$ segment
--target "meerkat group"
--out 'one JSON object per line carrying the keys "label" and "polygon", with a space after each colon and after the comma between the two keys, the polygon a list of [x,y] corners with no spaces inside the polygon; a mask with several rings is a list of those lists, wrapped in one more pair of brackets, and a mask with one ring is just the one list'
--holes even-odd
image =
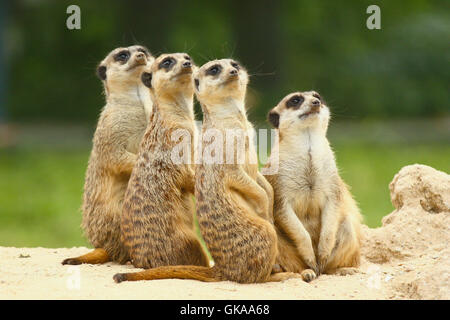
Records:
{"label": "meerkat group", "polygon": [[[94,250],[82,256],[64,260],[63,264],[99,264],[111,261],[123,264],[129,261],[136,267],[147,269],[141,272],[116,274],[113,278],[116,282],[176,278],[211,282],[228,280],[243,283],[255,283],[300,278],[308,282],[323,273],[347,274],[357,272],[359,261],[361,215],[355,201],[339,175],[334,156],[326,136],[330,114],[329,108],[317,92],[298,92],[287,95],[269,112],[268,121],[278,132],[279,142],[273,149],[267,166],[278,163],[278,172],[264,176],[260,173],[253,138],[253,127],[246,114],[245,99],[249,77],[244,67],[233,59],[212,60],[198,68],[187,53],[162,54],[155,59],[142,45],[114,49],[99,65],[97,72],[105,87],[106,103],[97,125],[85,180],[82,227]],[[201,106],[203,117],[201,135],[197,133],[193,105],[194,93]],[[193,227],[196,213],[200,232],[213,259],[213,267]],[[184,138],[188,140],[185,148],[177,148]],[[245,142],[241,146],[235,143],[234,138]],[[223,152],[217,152],[212,145],[218,145]]]}

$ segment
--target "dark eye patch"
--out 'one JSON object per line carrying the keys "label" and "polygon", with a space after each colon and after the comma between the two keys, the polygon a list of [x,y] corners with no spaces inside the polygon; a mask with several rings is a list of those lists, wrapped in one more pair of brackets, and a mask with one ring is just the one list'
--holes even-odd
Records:
{"label": "dark eye patch", "polygon": [[166,69],[166,71],[168,71],[176,64],[176,60],[174,58],[170,57],[166,57],[166,58],[162,60],[158,66],[159,69]]}
{"label": "dark eye patch", "polygon": [[317,93],[314,93],[313,96],[314,97],[320,100],[322,100],[321,96]]}
{"label": "dark eye patch", "polygon": [[191,59],[191,57],[187,55],[184,56],[185,59],[190,61]]}
{"label": "dark eye patch", "polygon": [[140,52],[144,53],[147,57],[148,57],[150,53],[149,52],[146,48],[138,48],[137,51]]}
{"label": "dark eye patch", "polygon": [[217,64],[212,66],[206,70],[206,75],[216,76],[217,75],[222,71],[222,69],[221,65]]}
{"label": "dark eye patch", "polygon": [[128,60],[130,56],[130,52],[128,50],[124,50],[122,51],[121,51],[114,56],[114,60],[117,61],[124,62],[128,61]]}
{"label": "dark eye patch", "polygon": [[300,95],[296,95],[292,97],[286,102],[286,107],[289,108],[299,108],[304,101],[304,97]]}
{"label": "dark eye patch", "polygon": [[231,62],[232,67],[236,68],[238,71],[240,68],[240,67],[238,63],[234,61]]}

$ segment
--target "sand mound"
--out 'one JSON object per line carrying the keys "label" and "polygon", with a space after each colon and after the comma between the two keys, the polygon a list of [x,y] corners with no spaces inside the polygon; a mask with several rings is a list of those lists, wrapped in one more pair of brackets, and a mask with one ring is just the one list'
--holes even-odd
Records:
{"label": "sand mound", "polygon": [[365,228],[365,238],[363,246],[363,255],[368,261],[393,267],[397,267],[395,280],[393,283],[393,287],[410,298],[427,299],[450,299],[450,251],[448,247],[450,243],[450,176],[425,165],[414,165],[404,167],[394,178],[390,185],[391,200],[396,210],[382,219],[383,227],[376,229]]}
{"label": "sand mound", "polygon": [[390,185],[391,199],[396,210],[384,218],[382,227],[375,229],[364,227],[361,272],[347,276],[323,275],[309,284],[295,278],[281,283],[271,283],[243,285],[230,282],[206,283],[189,280],[160,280],[115,284],[111,277],[116,273],[137,270],[130,265],[119,265],[112,263],[101,265],[62,266],[60,262],[67,257],[79,255],[88,252],[87,248],[56,249],[36,248],[0,248],[0,299],[450,299],[450,235],[449,231],[450,203],[450,175],[422,165],[411,165],[403,168],[394,178]]}

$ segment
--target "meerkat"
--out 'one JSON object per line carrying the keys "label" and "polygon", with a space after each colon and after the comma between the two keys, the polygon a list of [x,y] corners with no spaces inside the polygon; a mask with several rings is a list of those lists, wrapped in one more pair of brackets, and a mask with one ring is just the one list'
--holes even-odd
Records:
{"label": "meerkat", "polygon": [[278,156],[279,168],[277,174],[265,176],[274,189],[274,217],[275,225],[279,230],[280,255],[277,261],[284,270],[309,267],[318,275],[322,273],[354,273],[360,262],[360,226],[362,219],[358,208],[348,188],[340,177],[334,155],[326,136],[330,115],[329,109],[318,93],[312,91],[291,93],[281,100],[269,113],[268,120],[279,132],[278,154],[271,155],[268,166]]}
{"label": "meerkat", "polygon": [[[259,174],[256,160],[252,164],[251,159],[256,159],[256,152],[251,146],[249,135],[245,136],[244,155],[242,162],[224,163],[231,149],[227,147],[227,130],[243,132],[244,136],[253,127],[247,119],[244,103],[248,78],[247,72],[234,60],[224,59],[207,62],[194,73],[195,94],[201,105],[204,115],[202,130],[202,140],[213,131],[219,135],[210,138],[208,142],[202,143],[202,158],[195,171],[195,190],[197,215],[201,232],[214,261],[214,266],[210,268],[199,266],[168,266],[151,269],[136,273],[123,273],[114,275],[115,282],[174,278],[191,279],[209,282],[230,280],[241,283],[252,283],[283,280],[289,278],[302,276],[292,273],[271,273],[277,254],[277,236],[270,215],[270,197],[264,188],[257,182]],[[216,162],[206,163],[205,152],[217,137],[224,155]],[[234,156],[236,150],[231,148]],[[265,178],[260,175],[260,180]]]}
{"label": "meerkat", "polygon": [[[193,197],[194,193],[194,139],[196,135],[193,104],[194,90],[192,76],[195,66],[190,56],[184,53],[159,55],[148,72],[144,70],[141,81],[149,88],[154,103],[148,126],[142,141],[137,161],[131,176],[123,205],[122,222],[122,240],[130,255],[131,262],[135,267],[148,268],[171,265],[188,265],[209,266],[209,260],[195,232],[193,219],[195,212]],[[187,149],[175,149],[181,138],[188,138],[186,142]],[[187,153],[184,158],[173,158],[175,150],[178,157],[182,151]]]}
{"label": "meerkat", "polygon": [[151,113],[152,104],[140,79],[143,68],[151,65],[154,59],[148,50],[142,46],[135,45],[129,47],[117,48],[110,52],[97,68],[97,74],[103,83],[106,100],[106,104],[101,113],[93,139],[93,146],[86,171],[82,209],[82,227],[86,236],[95,249],[87,254],[78,257],[65,259],[61,264],[79,264],[84,263],[97,264],[113,261],[124,263],[128,260],[128,254],[120,240],[120,226],[123,200],[132,169],[136,161],[139,146],[147,125],[147,115]]}

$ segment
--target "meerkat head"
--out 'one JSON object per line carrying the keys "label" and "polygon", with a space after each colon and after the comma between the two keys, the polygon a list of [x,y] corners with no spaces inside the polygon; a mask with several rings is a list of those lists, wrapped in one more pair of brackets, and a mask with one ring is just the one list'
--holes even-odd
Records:
{"label": "meerkat head", "polygon": [[184,53],[175,53],[171,54],[163,54],[156,58],[149,70],[144,71],[142,74],[141,79],[144,85],[151,89],[153,93],[159,101],[168,99],[170,100],[177,99],[181,96],[192,99],[193,95],[193,88],[192,75],[196,67],[188,54]]}
{"label": "meerkat head", "polygon": [[244,101],[248,82],[248,75],[245,69],[237,62],[231,59],[222,59],[208,62],[199,68],[194,75],[194,83],[196,95],[199,101],[203,104],[209,106],[223,104],[231,100]]}
{"label": "meerkat head", "polygon": [[117,48],[111,51],[101,62],[97,68],[97,76],[103,81],[107,95],[111,92],[129,91],[131,86],[136,86],[140,80],[140,75],[144,67],[149,65],[153,62],[154,58],[146,48],[139,45]]}
{"label": "meerkat head", "polygon": [[301,130],[306,128],[317,127],[322,128],[326,133],[330,116],[329,109],[319,94],[314,91],[310,91],[306,92],[298,92],[292,93],[283,98],[268,114],[268,120],[273,126],[281,131],[286,130]]}

